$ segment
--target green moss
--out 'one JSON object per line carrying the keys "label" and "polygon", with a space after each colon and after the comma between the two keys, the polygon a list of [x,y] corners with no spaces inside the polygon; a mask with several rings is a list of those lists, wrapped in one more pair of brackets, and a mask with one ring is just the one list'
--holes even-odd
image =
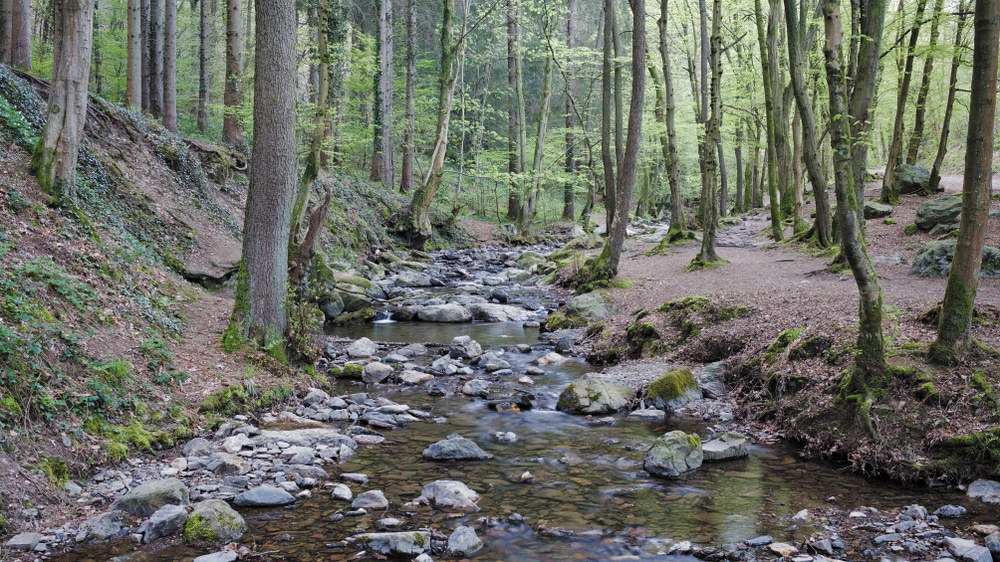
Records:
{"label": "green moss", "polygon": [[227,415],[241,412],[245,410],[248,402],[248,395],[245,389],[241,386],[230,386],[222,388],[205,398],[199,405],[199,412],[206,413],[213,413],[223,415]]}
{"label": "green moss", "polygon": [[912,223],[907,225],[904,229],[904,234],[908,236],[912,236],[916,234],[919,230],[916,224]]}
{"label": "green moss", "polygon": [[932,382],[926,382],[917,389],[915,393],[918,398],[924,401],[932,399],[940,399],[940,393]]}
{"label": "green moss", "polygon": [[651,399],[661,399],[664,401],[670,401],[684,396],[687,390],[698,387],[697,383],[690,368],[687,367],[668,372],[657,379],[651,384],[647,392],[647,396]]}
{"label": "green moss", "polygon": [[832,343],[830,339],[824,336],[816,335],[799,342],[793,346],[789,353],[789,359],[795,361],[804,360],[821,356],[829,350]]}
{"label": "green moss", "polygon": [[39,465],[39,469],[47,476],[52,483],[60,487],[64,486],[69,480],[68,468],[64,459],[49,456],[45,458]]}
{"label": "green moss", "polygon": [[653,349],[661,337],[653,323],[639,321],[629,326],[626,331],[626,341],[629,347],[629,355],[634,358],[641,358]]}
{"label": "green moss", "polygon": [[584,327],[588,325],[588,321],[584,317],[574,314],[568,313],[564,310],[558,310],[548,316],[542,324],[543,331],[554,331],[563,329],[578,328]]}
{"label": "green moss", "polygon": [[363,366],[357,364],[349,363],[342,367],[332,366],[330,370],[330,376],[336,378],[349,378],[360,379],[363,372]]}
{"label": "green moss", "polygon": [[701,446],[700,437],[696,434],[688,434],[686,435],[689,445],[693,448],[697,448]]}
{"label": "green moss", "polygon": [[236,279],[236,287],[233,313],[229,323],[223,333],[221,341],[223,350],[227,352],[234,352],[243,348],[247,341],[248,331],[246,324],[246,319],[249,313],[248,274],[245,265],[241,260]]}
{"label": "green moss", "polygon": [[883,224],[888,225],[893,225],[897,224],[897,219],[887,218],[883,220]]}
{"label": "green moss", "polygon": [[104,445],[104,449],[107,456],[111,461],[119,461],[128,458],[129,454],[129,447],[124,443],[114,441],[110,441]]}
{"label": "green moss", "polygon": [[0,398],[0,410],[2,410],[2,417],[12,419],[19,418],[23,415],[23,411],[17,400],[13,396],[8,394]]}
{"label": "green moss", "polygon": [[787,329],[781,332],[775,340],[767,349],[764,354],[763,359],[766,364],[771,365],[775,363],[779,356],[783,354],[788,347],[799,337],[802,332],[801,328],[795,329]]}
{"label": "green moss", "polygon": [[375,311],[369,307],[355,312],[341,315],[330,321],[330,324],[335,325],[340,325],[361,324],[370,322],[375,319]]}
{"label": "green moss", "polygon": [[212,528],[208,519],[200,514],[195,514],[188,518],[184,526],[183,537],[186,542],[197,542],[201,541],[208,542],[214,542],[218,541],[220,537]]}

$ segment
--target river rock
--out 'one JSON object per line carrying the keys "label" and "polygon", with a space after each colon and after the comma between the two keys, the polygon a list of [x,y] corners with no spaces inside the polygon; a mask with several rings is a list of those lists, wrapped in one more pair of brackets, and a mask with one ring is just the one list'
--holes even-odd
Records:
{"label": "river rock", "polygon": [[239,540],[247,530],[246,522],[240,514],[234,510],[223,500],[213,499],[195,504],[193,510],[184,525],[184,537],[186,541],[203,541],[221,543],[226,543]]}
{"label": "river rock", "polygon": [[962,210],[962,194],[957,194],[930,200],[923,203],[917,208],[915,222],[918,229],[926,232],[930,231],[936,226],[943,224],[954,224],[958,222],[958,218]]}
{"label": "river rock", "polygon": [[494,323],[516,321],[521,321],[527,318],[527,313],[524,309],[517,307],[503,304],[481,303],[474,303],[469,306],[469,310],[475,320]]}
{"label": "river rock", "polygon": [[183,482],[175,478],[170,479],[158,480],[147,482],[133,489],[112,504],[111,509],[123,511],[137,517],[148,517],[165,505],[189,505],[189,491]]}
{"label": "river rock", "polygon": [[290,446],[315,447],[320,444],[328,447],[339,446],[345,446],[357,450],[357,444],[352,438],[341,433],[337,429],[322,427],[291,430],[263,430],[252,439],[257,447],[266,447],[270,444],[281,442],[286,443]]}
{"label": "river rock", "polygon": [[[925,277],[936,276],[948,276],[954,257],[956,245],[956,239],[930,241],[918,251],[909,274]],[[1000,278],[1000,249],[986,245],[983,250],[980,278]]]}
{"label": "river rock", "polygon": [[373,362],[366,364],[362,372],[362,381],[367,384],[376,384],[381,383],[390,377],[394,374],[394,370],[390,365],[380,362]]}
{"label": "river rock", "polygon": [[600,415],[614,413],[627,407],[634,396],[634,389],[599,377],[589,376],[574,382],[567,386],[560,396],[557,405],[557,410],[581,414],[591,414]]}
{"label": "river rock", "polygon": [[184,446],[182,450],[185,457],[194,457],[207,456],[211,453],[212,447],[212,443],[206,439],[202,438],[196,438],[187,442]]}
{"label": "river rock", "polygon": [[326,320],[333,320],[345,312],[345,304],[342,297],[339,293],[333,292],[322,296],[319,301],[318,307],[323,314]]}
{"label": "river rock", "polygon": [[427,499],[432,506],[443,509],[467,512],[478,512],[479,508],[476,504],[479,498],[478,494],[462,482],[451,480],[439,480],[424,486],[421,492],[422,496]]}
{"label": "river rock", "polygon": [[482,548],[483,543],[476,534],[475,530],[467,526],[459,526],[450,536],[447,543],[447,554],[451,557],[465,557],[477,551]]}
{"label": "river rock", "polygon": [[865,201],[864,206],[864,218],[869,219],[882,218],[891,215],[893,211],[893,207],[889,205],[884,204],[871,201]]}
{"label": "river rock", "polygon": [[143,535],[143,543],[149,543],[159,538],[171,535],[183,528],[188,516],[188,514],[185,507],[177,505],[165,505],[158,510],[147,520],[139,527],[138,532]]}
{"label": "river rock", "polygon": [[566,304],[566,310],[567,314],[584,318],[589,321],[600,320],[616,312],[616,308],[610,298],[598,291],[575,296]]}
{"label": "river rock", "polygon": [[485,460],[490,459],[494,456],[487,453],[474,442],[456,434],[453,434],[447,438],[431,445],[421,453],[424,459],[431,460]]}
{"label": "river rock", "polygon": [[572,336],[567,335],[560,338],[555,345],[555,351],[560,354],[573,352],[574,347],[576,342],[576,338]]}
{"label": "river rock", "polygon": [[984,538],[984,544],[993,556],[994,560],[1000,559],[1000,532],[994,532]]}
{"label": "river rock", "polygon": [[[76,538],[77,542],[81,542],[88,539],[99,541],[113,540],[120,538],[125,535],[126,529],[121,511],[111,511],[97,515],[86,520],[81,526]],[[174,506],[183,509],[181,506]]]}
{"label": "river rock", "polygon": [[363,549],[386,556],[413,557],[430,550],[431,546],[431,536],[429,531],[409,531],[407,532],[365,533],[352,536],[348,540]]}
{"label": "river rock", "polygon": [[212,455],[209,459],[206,469],[215,474],[222,476],[236,476],[246,474],[251,470],[251,466],[246,460],[239,456],[220,452]]}
{"label": "river rock", "polygon": [[645,455],[644,469],[651,474],[668,478],[678,478],[683,474],[694,470],[701,466],[703,459],[702,445],[700,439],[697,435],[690,435],[678,430],[669,432],[659,437]]}
{"label": "river rock", "polygon": [[933,514],[941,518],[955,518],[963,516],[967,513],[966,507],[948,504],[940,507]]}
{"label": "river rock", "polygon": [[480,344],[467,335],[454,337],[449,348],[449,354],[451,358],[466,360],[473,359],[481,356],[483,352]]}
{"label": "river rock", "polygon": [[670,411],[676,410],[685,404],[693,400],[697,400],[703,397],[702,392],[690,369],[685,367],[668,372],[657,379],[652,383],[647,391],[647,399],[653,407]]}
{"label": "river rock", "polygon": [[310,447],[296,446],[291,446],[281,451],[280,457],[287,465],[307,465],[312,463],[316,455],[316,450]]}
{"label": "river rock", "polygon": [[446,303],[446,304],[426,306],[420,309],[417,314],[417,318],[422,321],[437,323],[463,323],[472,321],[472,315],[468,310],[460,305],[453,303]]}
{"label": "river rock", "polygon": [[489,373],[511,368],[511,364],[505,360],[498,357],[493,352],[488,352],[481,357],[478,366]]}
{"label": "river rock", "polygon": [[351,490],[347,485],[341,483],[337,483],[332,487],[331,497],[336,500],[345,501],[351,501],[353,498],[353,494]]}
{"label": "river rock", "polygon": [[279,488],[268,485],[263,485],[251,489],[236,496],[233,501],[233,504],[239,507],[270,507],[286,505],[296,502],[294,496]]}
{"label": "river rock", "polygon": [[403,385],[418,385],[436,378],[433,375],[413,370],[405,370],[400,373],[398,378]]}
{"label": "river rock", "polygon": [[397,287],[420,288],[430,287],[435,285],[435,280],[428,275],[418,271],[410,270],[406,270],[392,276],[389,280],[390,284]]}
{"label": "river rock", "polygon": [[194,558],[193,562],[233,562],[239,558],[239,554],[234,550],[223,550],[223,551],[207,554]]}
{"label": "river rock", "polygon": [[963,562],[992,562],[993,558],[991,552],[985,547],[977,545],[974,541],[955,537],[945,537],[945,544],[949,552],[959,560]]}
{"label": "river rock", "polygon": [[456,360],[452,359],[447,355],[442,355],[442,356],[434,360],[428,368],[432,372],[436,374],[448,376],[456,374],[462,366],[462,364]]}
{"label": "river rock", "polygon": [[739,433],[735,432],[726,432],[711,440],[705,443],[702,448],[704,461],[718,461],[748,456],[748,443],[746,437]]}
{"label": "river rock", "polygon": [[908,164],[901,164],[894,169],[893,178],[893,186],[897,193],[904,195],[911,194],[926,194],[943,191],[943,187],[939,185],[933,186],[929,186],[930,176],[930,171],[925,168],[919,166]]}
{"label": "river rock", "polygon": [[550,352],[543,356],[536,359],[531,362],[535,365],[540,366],[545,366],[557,364],[561,363],[567,360],[567,358],[555,352]]}
{"label": "river rock", "polygon": [[352,502],[352,508],[357,509],[364,509],[367,511],[380,511],[389,508],[389,502],[382,491],[378,490],[370,490],[361,493],[356,496]]}
{"label": "river rock", "polygon": [[984,479],[977,479],[968,486],[967,493],[968,497],[982,501],[983,503],[994,504],[1000,503],[1000,482]]}
{"label": "river rock", "polygon": [[471,396],[486,397],[489,392],[489,382],[481,379],[473,379],[465,383],[462,388],[462,392],[464,395]]}
{"label": "river rock", "polygon": [[351,344],[346,350],[348,355],[352,359],[364,359],[369,358],[376,354],[377,350],[377,346],[373,341],[366,337],[362,337]]}
{"label": "river rock", "polygon": [[35,549],[35,548],[44,537],[40,533],[30,532],[25,532],[16,535],[4,543],[6,547],[15,550],[19,550],[30,551]]}
{"label": "river rock", "polygon": [[222,448],[228,453],[235,454],[245,448],[253,449],[254,445],[247,435],[240,433],[227,438],[223,443]]}

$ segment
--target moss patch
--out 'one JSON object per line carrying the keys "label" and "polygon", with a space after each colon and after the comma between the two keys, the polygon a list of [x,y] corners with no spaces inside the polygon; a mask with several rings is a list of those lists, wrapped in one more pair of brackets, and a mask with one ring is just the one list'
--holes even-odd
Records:
{"label": "moss patch", "polygon": [[652,399],[659,399],[666,402],[683,397],[689,390],[699,388],[690,368],[685,367],[667,373],[655,380],[650,386],[647,392],[647,396]]}
{"label": "moss patch", "polygon": [[768,347],[763,356],[764,364],[773,365],[777,360],[792,344],[802,333],[802,328],[796,328],[794,329],[787,329],[781,332],[772,344]]}
{"label": "moss patch", "polygon": [[213,542],[218,541],[220,537],[212,528],[208,519],[200,514],[195,514],[190,517],[186,521],[183,533],[183,537],[186,542],[196,542],[200,541],[209,542]]}

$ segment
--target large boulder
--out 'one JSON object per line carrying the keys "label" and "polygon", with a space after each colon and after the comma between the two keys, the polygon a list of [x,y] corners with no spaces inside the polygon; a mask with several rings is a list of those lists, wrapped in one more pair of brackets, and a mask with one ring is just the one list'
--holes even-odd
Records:
{"label": "large boulder", "polygon": [[177,505],[165,505],[154,513],[151,517],[140,526],[138,532],[143,535],[143,543],[149,543],[159,538],[171,535],[183,528],[188,518],[188,514],[185,507]]}
{"label": "large boulder", "polygon": [[360,548],[386,556],[393,556],[410,558],[425,553],[431,549],[431,536],[429,531],[409,531],[405,532],[371,533],[358,534],[347,539]]}
{"label": "large boulder", "polygon": [[445,304],[425,306],[418,311],[417,316],[420,321],[439,323],[463,323],[472,321],[472,315],[467,309],[456,303],[447,303]]}
{"label": "large boulder", "polygon": [[627,407],[634,397],[635,391],[629,387],[599,377],[589,376],[572,383],[566,387],[560,396],[557,405],[557,410],[573,413],[601,415],[614,413]]}
{"label": "large boulder", "polygon": [[527,311],[519,307],[501,304],[483,303],[474,303],[469,305],[469,311],[476,320],[495,323],[513,321],[521,321],[527,318]]}
{"label": "large boulder", "polygon": [[676,478],[701,466],[703,459],[703,451],[700,439],[697,435],[690,435],[678,430],[666,433],[657,439],[645,455],[644,469],[651,474],[667,478]]}
{"label": "large boulder", "polygon": [[287,505],[295,502],[294,496],[282,489],[268,485],[262,485],[244,492],[236,496],[233,501],[233,504],[239,507],[271,507]]}
{"label": "large boulder", "polygon": [[183,535],[187,542],[200,541],[219,543],[226,543],[239,540],[247,530],[246,522],[240,514],[234,510],[224,500],[212,499],[194,505],[194,509],[185,523]]}
{"label": "large boulder", "polygon": [[482,449],[474,442],[456,434],[452,434],[447,438],[431,445],[421,453],[425,459],[432,460],[484,460],[491,459],[493,456]]}
{"label": "large boulder", "polygon": [[[928,242],[918,251],[909,274],[925,277],[940,276],[948,276],[954,257],[956,246],[956,240],[940,240]],[[986,245],[983,251],[980,278],[1000,278],[1000,249]]]}
{"label": "large boulder", "polygon": [[745,436],[736,432],[726,432],[702,445],[703,455],[703,460],[707,462],[714,461],[719,461],[748,456],[749,452],[748,447],[748,442]]}
{"label": "large boulder", "polygon": [[354,359],[369,358],[376,354],[378,347],[373,341],[366,337],[362,337],[352,343],[346,351],[349,358]]}
{"label": "large boulder", "polygon": [[188,489],[183,482],[175,478],[147,482],[131,490],[112,504],[111,509],[122,511],[138,517],[148,517],[165,505],[186,505],[190,503]]}
{"label": "large boulder", "polygon": [[439,480],[423,486],[421,495],[428,500],[431,505],[435,507],[452,511],[473,512],[478,512],[479,508],[476,504],[479,498],[478,494],[462,482],[451,480]]}
{"label": "large boulder", "polygon": [[655,408],[671,411],[676,409],[693,400],[701,399],[703,395],[701,390],[690,369],[686,367],[665,373],[651,384],[647,392],[647,397],[651,405]]}
{"label": "large boulder", "polygon": [[609,297],[602,293],[595,292],[574,296],[566,305],[566,311],[570,314],[582,317],[589,321],[600,320],[616,312],[616,307]]}
{"label": "large boulder", "polygon": [[376,361],[369,363],[363,368],[362,375],[362,381],[367,384],[377,384],[383,382],[394,374],[394,370],[392,366],[386,363]]}
{"label": "large boulder", "polygon": [[923,167],[907,164],[901,164],[895,168],[893,178],[893,185],[896,191],[901,194],[928,194],[943,191],[943,187],[939,184],[934,186],[928,186],[930,179],[930,171]]}
{"label": "large boulder", "polygon": [[864,204],[864,215],[865,219],[871,219],[887,217],[894,211],[892,206],[870,201],[866,201]]}
{"label": "large boulder", "polygon": [[970,498],[977,499],[985,503],[992,504],[1000,504],[1000,482],[984,479],[977,479],[968,486],[967,490],[967,494]]}
{"label": "large boulder", "polygon": [[450,345],[449,352],[450,357],[464,360],[473,359],[482,355],[483,351],[480,344],[467,335],[463,335],[454,337]]}
{"label": "large boulder", "polygon": [[956,194],[930,200],[923,203],[918,207],[916,214],[915,223],[918,229],[926,232],[930,231],[939,225],[950,225],[957,224],[959,216],[962,210],[962,198],[961,194]]}

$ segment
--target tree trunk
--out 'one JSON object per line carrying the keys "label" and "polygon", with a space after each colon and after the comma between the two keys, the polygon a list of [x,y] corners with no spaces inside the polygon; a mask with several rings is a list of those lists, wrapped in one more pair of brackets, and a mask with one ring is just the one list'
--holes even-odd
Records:
{"label": "tree trunk", "polygon": [[992,169],[998,62],[998,42],[1000,38],[1000,3],[996,0],[977,0],[975,4],[973,68],[963,188],[963,203],[955,255],[949,275],[940,316],[937,338],[931,349],[930,356],[935,363],[951,366],[957,364],[965,355],[972,345],[971,324],[986,236],[992,186]]}
{"label": "tree trunk", "polygon": [[126,106],[132,110],[141,109],[142,102],[141,73],[141,23],[140,0],[128,0],[128,16],[127,31],[128,35],[127,56],[126,101]]}
{"label": "tree trunk", "polygon": [[22,68],[30,71],[32,69],[31,46],[32,24],[31,0],[3,0],[11,3],[10,22],[7,27],[10,38],[8,63],[12,66]]}
{"label": "tree trunk", "polygon": [[893,181],[896,167],[900,162],[904,132],[904,123],[906,107],[912,74],[916,46],[927,0],[918,0],[915,17],[910,33],[904,68],[897,95],[897,99],[893,133],[883,179],[881,198],[882,203],[893,205],[899,204],[900,195]]}
{"label": "tree trunk", "polygon": [[704,202],[703,235],[700,253],[688,266],[693,269],[702,268],[723,261],[716,253],[715,244],[717,225],[715,190],[715,177],[718,165],[713,148],[714,141],[719,139],[722,114],[721,97],[721,53],[722,49],[721,38],[721,0],[713,0],[712,32],[710,46],[710,68],[711,76],[709,100],[711,109],[706,125],[706,133],[703,151],[705,162],[705,176],[703,193],[709,198]]}
{"label": "tree trunk", "polygon": [[13,6],[13,0],[0,0],[0,63],[5,64],[10,64],[10,59],[12,48],[13,33],[11,28],[13,20],[12,14]]}
{"label": "tree trunk", "polygon": [[734,212],[738,214],[743,213],[744,181],[745,183],[744,166],[742,154],[743,134],[743,123],[741,119],[737,124],[735,148],[735,166],[737,175],[736,182],[736,188],[734,204]]}
{"label": "tree trunk", "polygon": [[416,21],[416,0],[407,0],[407,17],[406,21],[407,39],[406,57],[407,63],[405,113],[406,128],[404,135],[403,150],[401,168],[401,176],[400,191],[405,194],[413,189],[413,168],[415,133],[415,96],[416,74],[416,51],[415,47]]}
{"label": "tree trunk", "polygon": [[510,81],[510,70],[513,63],[513,81],[512,86],[513,102],[512,109],[517,116],[510,122],[514,125],[515,138],[514,143],[516,170],[512,172],[511,181],[509,188],[507,220],[517,220],[521,206],[521,199],[522,185],[525,180],[523,176],[526,170],[527,154],[527,139],[526,104],[523,87],[522,60],[519,37],[519,26],[518,22],[519,14],[517,0],[508,0],[508,81]]}
{"label": "tree trunk", "polygon": [[794,199],[791,175],[791,156],[788,139],[789,113],[784,103],[783,90],[783,74],[780,63],[778,36],[782,11],[778,0],[771,0],[767,30],[767,40],[772,98],[773,96],[774,143],[777,187],[779,191],[779,205],[781,219],[794,215]]}
{"label": "tree trunk", "polygon": [[[879,76],[879,66],[886,5],[886,0],[867,0],[864,4],[867,9],[861,11],[858,26],[862,40],[858,44],[855,70],[856,74],[848,77],[852,86],[849,94],[848,109],[850,119],[850,152],[852,160],[850,168],[854,176],[852,184],[856,192],[855,203],[862,206],[864,199],[865,180],[867,175],[867,156],[871,123],[871,108],[876,96]],[[860,220],[863,226],[863,213],[859,206]]]}
{"label": "tree trunk", "polygon": [[36,175],[41,186],[55,204],[73,207],[77,203],[76,170],[80,143],[83,137],[88,103],[88,88],[92,42],[94,4],[93,0],[66,0],[55,5],[55,33],[53,77],[48,100],[47,122],[42,137],[34,149],[31,164],[32,173]]}
{"label": "tree trunk", "polygon": [[164,24],[164,43],[163,124],[169,131],[177,132],[177,41],[177,0],[166,0]]}
{"label": "tree trunk", "polygon": [[615,193],[616,189],[616,172],[615,159],[612,153],[612,142],[613,86],[612,67],[615,55],[613,48],[614,21],[615,17],[614,0],[605,0],[604,4],[603,55],[602,62],[601,131],[602,162],[604,174],[606,223],[608,234],[612,224],[616,201]]}
{"label": "tree trunk", "polygon": [[[718,216],[725,217],[728,212],[728,175],[725,162],[724,151],[721,139],[721,132],[716,140],[716,144],[718,159],[719,188],[718,207]],[[718,127],[721,129],[721,122]]]}
{"label": "tree trunk", "polygon": [[379,31],[377,37],[378,66],[373,84],[374,98],[374,136],[372,180],[380,182],[390,190],[394,182],[394,174],[392,144],[392,72],[393,46],[392,23],[392,0],[379,0]]}
{"label": "tree trunk", "polygon": [[832,216],[829,202],[827,181],[822,169],[818,155],[814,113],[805,84],[801,28],[794,0],[784,0],[788,36],[789,58],[792,81],[792,88],[801,121],[802,133],[802,155],[813,191],[816,204],[816,217],[814,227],[816,245],[826,248],[833,244],[832,233]]}
{"label": "tree trunk", "polygon": [[304,216],[309,192],[322,167],[323,144],[326,138],[328,129],[328,112],[330,65],[331,56],[328,41],[329,25],[329,3],[319,3],[315,11],[316,31],[317,76],[314,122],[309,154],[307,156],[302,178],[292,211],[293,223],[292,233],[294,243],[294,236]]}
{"label": "tree trunk", "polygon": [[104,97],[103,78],[103,55],[101,47],[100,3],[99,0],[94,0],[95,5],[94,10],[92,38],[93,62],[93,68],[92,75],[94,79],[94,90],[96,95],[100,97]]}
{"label": "tree trunk", "polygon": [[858,402],[866,428],[874,435],[869,412],[874,394],[886,384],[883,376],[886,368],[882,327],[882,296],[875,269],[866,249],[861,216],[855,190],[851,184],[854,176],[851,170],[851,138],[848,131],[847,108],[845,104],[845,79],[841,66],[842,32],[838,0],[824,0],[823,9],[827,43],[824,49],[829,96],[831,143],[834,155],[834,168],[838,223],[841,234],[842,251],[852,271],[859,290],[859,325],[854,368],[842,389],[843,395]]}
{"label": "tree trunk", "polygon": [[546,57],[542,82],[542,95],[540,111],[536,133],[535,150],[533,157],[532,178],[526,189],[521,196],[521,206],[516,223],[516,230],[519,237],[525,238],[529,235],[531,226],[536,210],[537,202],[541,194],[541,187],[544,141],[548,125],[552,86],[553,64],[551,55]]}
{"label": "tree trunk", "polygon": [[164,0],[150,0],[149,19],[149,64],[150,114],[156,118],[161,118],[163,110],[163,58],[164,47],[163,34]]}
{"label": "tree trunk", "polygon": [[150,7],[150,0],[140,0],[140,40],[141,44],[140,55],[141,77],[141,90],[142,110],[145,114],[150,112],[150,102],[151,98],[150,85],[150,66],[149,62],[150,54],[149,43],[150,31],[149,27]]}
{"label": "tree trunk", "polygon": [[567,93],[565,103],[565,142],[566,146],[565,165],[564,169],[569,178],[563,185],[563,202],[562,221],[573,221],[575,214],[574,203],[576,182],[575,177],[576,172],[573,129],[574,123],[572,90],[574,71],[572,53],[574,46],[573,22],[576,15],[575,0],[567,0],[566,35],[566,46],[568,54],[564,79]]}
{"label": "tree trunk", "polygon": [[[966,22],[966,16],[960,15],[956,27],[952,62],[949,81],[948,95],[941,127],[941,134],[937,152],[931,171],[927,189],[934,189],[940,182],[940,169],[947,151],[949,133],[958,82],[958,72],[960,68],[964,43],[963,32]],[[968,1],[963,0],[959,4],[959,13],[963,14],[968,8]]]}
{"label": "tree trunk", "polygon": [[943,0],[936,0],[934,5],[930,33],[921,80],[915,105],[916,109],[913,126],[908,143],[906,163],[912,165],[916,164],[925,126],[926,106],[929,91],[939,32],[940,23],[943,16]]}
{"label": "tree trunk", "polygon": [[671,199],[671,218],[668,236],[673,238],[681,235],[686,229],[680,181],[680,170],[677,149],[677,138],[675,122],[676,109],[674,101],[674,95],[670,57],[667,34],[668,12],[668,0],[661,0],[660,16],[657,21],[659,36],[659,49],[663,74],[663,83],[665,99],[664,115],[667,139],[667,145],[663,156],[666,165]]}
{"label": "tree trunk", "polygon": [[781,222],[781,213],[779,205],[776,172],[777,165],[775,153],[775,136],[776,120],[774,100],[777,96],[773,91],[772,72],[770,68],[772,61],[769,53],[768,44],[764,30],[761,0],[755,0],[755,18],[763,77],[766,119],[767,148],[766,155],[767,178],[770,207],[772,238],[780,242],[783,238],[783,230]]}
{"label": "tree trunk", "polygon": [[434,197],[440,186],[447,146],[451,110],[453,103],[456,78],[455,65],[457,52],[463,47],[465,33],[465,22],[461,34],[457,42],[453,42],[453,10],[449,1],[445,0],[442,5],[442,19],[440,39],[441,61],[439,80],[439,104],[436,139],[431,158],[431,163],[425,180],[421,186],[414,191],[411,203],[411,244],[420,250],[433,233],[430,218],[430,208]]}
{"label": "tree trunk", "polygon": [[285,305],[292,198],[296,183],[295,107],[296,75],[296,16],[294,2],[260,2],[256,10],[256,51],[254,91],[254,143],[251,166],[252,171],[247,200],[241,276],[245,278],[245,286],[238,286],[234,317],[243,328],[243,334],[267,349],[283,351],[281,343],[287,331]]}
{"label": "tree trunk", "polygon": [[[223,99],[224,107],[223,136],[223,142],[240,150],[245,149],[245,142],[242,125],[239,118],[239,113],[243,100],[241,83],[243,71],[243,37],[242,0],[227,0],[227,15],[226,70]],[[201,34],[206,35],[204,28]],[[207,91],[207,79],[205,86]],[[205,101],[207,105],[207,93]]]}

